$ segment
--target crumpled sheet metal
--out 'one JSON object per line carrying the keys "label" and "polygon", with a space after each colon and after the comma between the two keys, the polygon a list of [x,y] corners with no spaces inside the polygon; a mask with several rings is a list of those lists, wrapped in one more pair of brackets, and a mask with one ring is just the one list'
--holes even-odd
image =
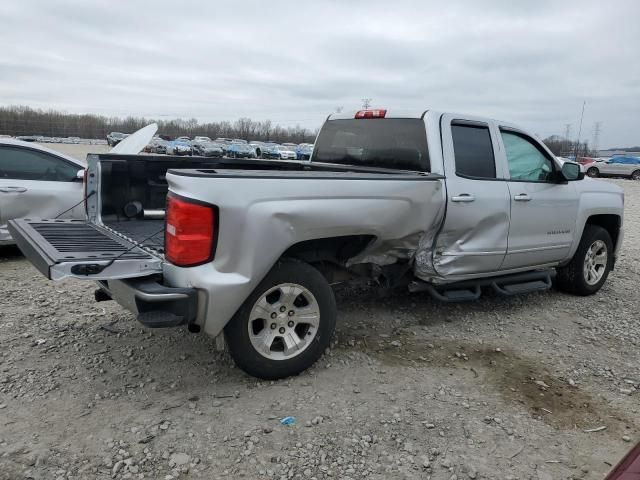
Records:
{"label": "crumpled sheet metal", "polygon": [[347,266],[362,263],[369,263],[381,266],[390,265],[395,263],[399,260],[405,260],[413,258],[423,232],[416,232],[404,238],[391,240],[383,242],[377,245],[372,249],[367,249],[364,254],[352,258],[348,261]]}
{"label": "crumpled sheet metal", "polygon": [[428,282],[439,275],[434,267],[433,260],[434,243],[442,222],[445,208],[441,208],[436,214],[431,227],[427,230],[422,230],[400,239],[395,239],[381,243],[371,250],[366,250],[364,254],[351,258],[347,266],[359,263],[371,263],[380,266],[390,265],[402,260],[409,260],[412,265],[415,276]]}
{"label": "crumpled sheet metal", "polygon": [[473,228],[458,228],[454,226],[444,229],[438,234],[432,267],[439,276],[446,277],[493,271],[498,269],[504,258],[507,246],[509,219],[507,211],[498,211],[489,213],[480,219]]}

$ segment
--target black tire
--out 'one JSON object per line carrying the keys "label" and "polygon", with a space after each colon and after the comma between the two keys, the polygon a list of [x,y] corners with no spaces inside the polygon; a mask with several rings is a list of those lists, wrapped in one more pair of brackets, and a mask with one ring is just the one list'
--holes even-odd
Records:
{"label": "black tire", "polygon": [[[298,374],[313,365],[320,357],[329,345],[335,329],[337,310],[333,291],[323,275],[311,265],[294,259],[281,259],[272,269],[246,300],[225,328],[225,333],[230,353],[238,367],[250,375],[267,380],[279,379]],[[305,288],[316,298],[319,314],[318,326],[313,338],[301,352],[291,358],[283,359],[271,359],[259,352],[252,343],[249,332],[252,311],[257,301],[272,289],[283,284],[295,284]],[[265,321],[264,329],[270,328]]]}
{"label": "black tire", "polygon": [[599,175],[599,170],[595,167],[592,167],[588,168],[586,173],[588,177],[597,178]]}
{"label": "black tire", "polygon": [[[558,289],[569,293],[583,296],[595,294],[602,286],[606,282],[608,275],[612,268],[613,264],[613,244],[610,235],[604,228],[594,225],[586,224],[579,246],[570,263],[563,267],[557,269],[557,275],[555,283]],[[596,283],[592,284],[588,283],[584,269],[587,254],[592,245],[598,241],[603,242],[606,248],[607,259],[602,276]]]}
{"label": "black tire", "polygon": [[640,180],[640,169],[638,170],[633,171],[630,178],[633,180]]}

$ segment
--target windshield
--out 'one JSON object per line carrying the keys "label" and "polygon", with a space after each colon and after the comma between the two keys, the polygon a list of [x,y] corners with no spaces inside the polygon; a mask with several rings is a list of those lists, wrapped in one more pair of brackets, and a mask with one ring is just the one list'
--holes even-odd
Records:
{"label": "windshield", "polygon": [[330,163],[421,171],[430,171],[430,167],[424,122],[420,119],[412,119],[395,118],[391,119],[354,119],[332,120],[327,121],[322,128],[315,144],[313,161]]}

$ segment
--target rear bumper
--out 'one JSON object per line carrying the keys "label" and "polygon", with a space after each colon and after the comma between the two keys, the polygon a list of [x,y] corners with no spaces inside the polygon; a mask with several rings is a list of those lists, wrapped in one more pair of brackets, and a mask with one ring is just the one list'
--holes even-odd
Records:
{"label": "rear bumper", "polygon": [[198,300],[197,291],[192,288],[180,288],[163,286],[158,279],[153,277],[146,277],[134,279],[102,281],[98,282],[99,287],[113,299],[137,316],[138,321],[151,328],[171,327],[195,322],[198,309]]}

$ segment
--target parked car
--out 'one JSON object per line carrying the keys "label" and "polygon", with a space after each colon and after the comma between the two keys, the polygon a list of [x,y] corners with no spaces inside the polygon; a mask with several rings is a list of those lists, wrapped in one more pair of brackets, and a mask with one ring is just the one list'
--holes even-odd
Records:
{"label": "parked car", "polygon": [[128,136],[123,133],[119,132],[112,132],[107,135],[107,141],[108,145],[112,147],[116,145],[121,141]]}
{"label": "parked car", "polygon": [[196,143],[194,142],[192,146],[193,154],[206,157],[221,157],[224,155],[224,151],[222,147],[210,141],[208,142],[200,142]]}
{"label": "parked car", "polygon": [[279,154],[279,159],[286,160],[296,160],[297,156],[296,151],[291,149],[294,147],[291,147],[283,145],[280,145],[276,147]]}
{"label": "parked car", "polygon": [[297,160],[309,160],[313,151],[314,145],[312,144],[299,144],[295,151]]}
{"label": "parked car", "polygon": [[254,154],[254,158],[261,158],[262,156],[262,151],[264,147],[264,142],[254,141],[252,141],[248,144],[253,148]]}
{"label": "parked car", "polygon": [[153,149],[153,153],[160,154],[166,154],[167,152],[167,146],[168,142],[160,137],[155,143]]}
{"label": "parked car", "polygon": [[234,142],[234,143],[229,144],[226,150],[226,155],[232,158],[253,158],[255,153],[252,147],[246,143],[238,143]]}
{"label": "parked car", "polygon": [[260,157],[266,159],[280,159],[280,153],[278,144],[265,144],[262,148]]}
{"label": "parked car", "polygon": [[154,137],[144,149],[144,152],[149,153],[166,154],[166,141],[159,137]]}
{"label": "parked car", "polygon": [[87,163],[39,145],[16,140],[2,138],[0,142],[0,246],[14,243],[9,233],[7,225],[9,220],[24,217],[49,218],[64,218],[85,219],[85,210],[82,201],[84,195],[83,174]]}
{"label": "parked car", "polygon": [[193,139],[193,143],[211,143],[212,141],[209,137],[205,136],[195,136]]}
{"label": "parked car", "polygon": [[[125,164],[111,155],[98,155],[89,162],[89,177],[102,195],[88,198],[88,223],[71,224],[22,219],[9,221],[10,231],[29,260],[49,279],[73,278],[99,281],[98,300],[113,299],[136,314],[139,322],[151,327],[187,326],[191,332],[203,331],[214,337],[224,333],[231,356],[246,373],[269,380],[296,374],[312,365],[328,347],[335,328],[337,309],[331,285],[345,277],[369,276],[390,287],[405,287],[448,302],[476,300],[486,288],[504,296],[549,289],[555,276],[557,288],[578,295],[592,295],[602,287],[615,263],[623,240],[623,192],[619,186],[583,177],[576,162],[559,162],[540,140],[515,125],[480,117],[420,110],[412,117],[387,115],[387,110],[368,110],[328,117],[319,133],[312,162],[264,162],[256,171],[256,162],[211,159],[159,160],[149,156],[130,156]],[[144,232],[157,227],[157,221],[136,215],[119,224],[129,204],[144,199],[144,211],[166,208],[164,245],[149,247]],[[159,186],[166,177],[167,196],[159,194]],[[226,168],[213,168],[220,161]]]}
{"label": "parked car", "polygon": [[598,162],[588,165],[586,171],[587,175],[591,177],[623,177],[630,178],[634,180],[640,180],[640,158],[628,156],[621,156],[617,157],[613,157],[604,162]]}
{"label": "parked car", "polygon": [[[188,137],[179,137],[173,141],[167,142],[166,149],[166,153],[169,155],[183,156],[186,155],[192,155],[192,145],[190,140],[188,140]],[[187,138],[187,140],[184,139]]]}
{"label": "parked car", "polygon": [[34,142],[39,141],[39,137],[35,135],[24,135],[22,136],[17,136],[16,139],[21,141],[28,142]]}

